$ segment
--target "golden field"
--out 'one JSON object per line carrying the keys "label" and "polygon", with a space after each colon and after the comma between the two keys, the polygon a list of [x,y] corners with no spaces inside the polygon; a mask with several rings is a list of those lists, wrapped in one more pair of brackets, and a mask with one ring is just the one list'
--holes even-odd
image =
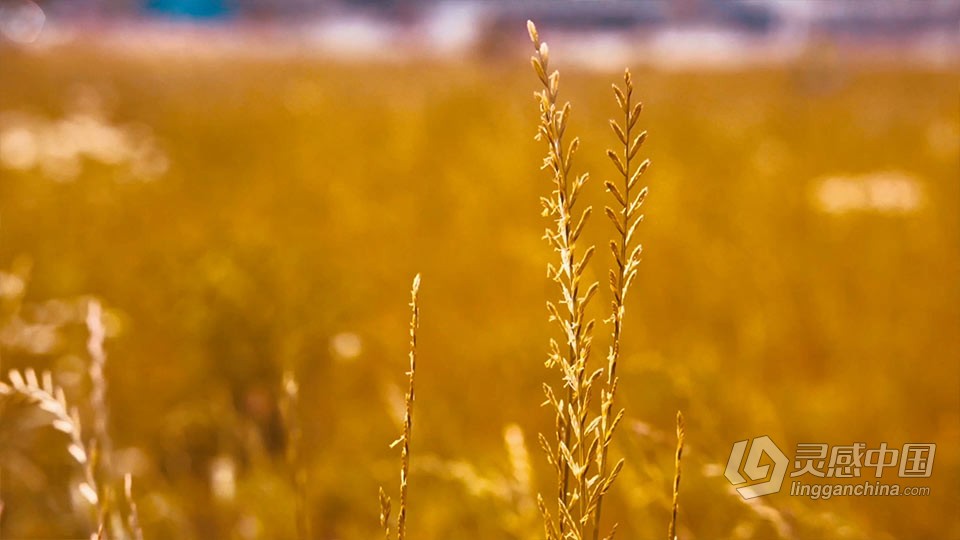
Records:
{"label": "golden field", "polygon": [[[86,418],[87,364],[82,308],[93,295],[107,308],[107,399],[115,470],[131,472],[145,535],[148,539],[295,538],[295,494],[284,455],[285,432],[279,406],[284,370],[298,374],[309,514],[317,539],[372,538],[379,533],[377,487],[397,488],[398,452],[387,447],[399,434],[405,384],[409,289],[414,273],[423,274],[408,521],[411,539],[534,539],[543,535],[534,495],[555,485],[535,438],[554,429],[540,386],[557,375],[543,365],[551,335],[543,303],[556,294],[544,271],[555,256],[545,242],[538,198],[550,190],[536,131],[535,81],[524,49],[457,61],[359,62],[298,58],[268,60],[108,54],[92,46],[37,51],[0,48],[0,246],[3,368],[50,369]],[[957,539],[960,474],[960,189],[960,122],[955,71],[855,61],[842,55],[815,55],[786,65],[735,70],[666,70],[631,65],[649,138],[640,152],[654,163],[641,182],[651,188],[639,232],[645,255],[628,301],[618,399],[628,412],[612,450],[627,461],[603,514],[620,525],[617,539],[664,538],[669,517],[676,410],[687,421],[679,537],[689,539]],[[734,442],[766,434],[790,451],[798,443],[938,443],[929,497],[838,497],[823,502],[781,493],[744,503],[721,474]],[[2,538],[76,538],[90,534],[63,437],[7,404],[1,430]],[[603,153],[616,142],[606,122],[618,111],[609,86],[621,75],[566,67],[559,42],[552,63],[563,72],[563,96],[574,104],[570,130],[583,140],[575,169],[592,172],[583,199],[598,210],[610,201],[601,184],[617,174]],[[598,249],[589,278],[599,282],[595,357],[602,358],[608,343],[607,249]],[[583,236],[604,248],[612,227],[597,211]]]}

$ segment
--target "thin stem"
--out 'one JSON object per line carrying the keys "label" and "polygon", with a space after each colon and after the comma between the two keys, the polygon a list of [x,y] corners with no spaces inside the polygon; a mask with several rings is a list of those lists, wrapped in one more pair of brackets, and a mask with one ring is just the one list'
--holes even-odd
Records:
{"label": "thin stem", "polygon": [[683,449],[685,438],[685,423],[682,415],[678,410],[677,417],[677,445],[675,459],[675,473],[673,485],[672,512],[672,517],[668,531],[668,540],[676,540],[676,534],[678,519],[679,497],[679,492],[681,477],[681,462]]}
{"label": "thin stem", "polygon": [[419,306],[418,302],[420,281],[420,275],[418,274],[414,277],[411,293],[411,310],[409,355],[408,388],[405,401],[404,429],[402,438],[399,508],[397,528],[397,540],[405,539],[406,507],[408,485],[410,444],[410,438],[412,430],[412,412],[415,396],[415,384],[417,332],[419,325]]}
{"label": "thin stem", "polygon": [[127,522],[127,526],[131,535],[134,540],[143,540],[143,533],[139,516],[138,508],[133,497],[132,488],[132,476],[128,472],[124,477],[124,494],[129,510]]}
{"label": "thin stem", "polygon": [[90,405],[93,416],[93,433],[90,443],[91,453],[91,470],[98,480],[98,510],[101,533],[105,535],[111,499],[108,495],[108,486],[113,477],[112,468],[112,445],[108,430],[109,414],[106,402],[107,383],[105,377],[106,354],[104,344],[106,334],[103,322],[103,310],[99,301],[93,299],[88,303],[85,324],[88,332],[87,349],[90,360],[88,371],[91,385],[90,398]]}
{"label": "thin stem", "polygon": [[633,171],[631,166],[636,152],[643,141],[645,133],[634,139],[634,128],[640,108],[632,103],[633,85],[629,70],[624,70],[624,92],[614,85],[614,93],[623,114],[623,128],[611,120],[611,127],[622,145],[622,159],[613,151],[608,150],[608,155],[622,176],[623,182],[621,189],[608,181],[607,189],[615,198],[619,207],[618,213],[607,208],[607,215],[617,230],[618,235],[611,245],[616,264],[616,271],[611,271],[612,313],[610,319],[613,325],[612,340],[608,357],[606,387],[602,393],[601,416],[601,432],[603,439],[599,452],[598,461],[599,476],[604,486],[598,489],[593,519],[593,540],[599,540],[604,495],[614,476],[608,477],[610,439],[616,426],[613,406],[618,384],[617,369],[621,353],[621,345],[625,307],[625,297],[639,260],[639,248],[631,249],[632,234],[639,219],[634,220],[634,214],[642,203],[645,192],[634,198],[632,192],[634,184],[645,165],[641,165],[639,170]]}

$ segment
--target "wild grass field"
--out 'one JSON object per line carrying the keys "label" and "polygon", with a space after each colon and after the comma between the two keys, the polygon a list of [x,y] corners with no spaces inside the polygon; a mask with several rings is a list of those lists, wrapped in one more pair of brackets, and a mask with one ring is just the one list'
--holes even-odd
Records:
{"label": "wild grass field", "polygon": [[[406,383],[410,280],[422,274],[407,536],[418,539],[532,539],[544,534],[534,497],[555,484],[536,437],[554,428],[540,385],[556,375],[543,365],[554,332],[543,305],[556,292],[544,269],[556,256],[544,241],[539,197],[550,192],[537,133],[536,83],[525,49],[448,61],[347,63],[309,58],[270,60],[113,54],[81,43],[42,52],[0,47],[0,248],[3,369],[50,369],[70,399],[83,406],[88,392],[85,314],[88,299],[98,297],[105,308],[107,395],[113,468],[130,473],[146,539],[295,538],[297,494],[286,459],[282,403],[284,370],[296,373],[307,504],[313,538],[372,538],[379,533],[378,486],[396,487],[398,452],[387,447],[400,432]],[[680,539],[957,539],[960,476],[960,189],[960,117],[955,70],[859,62],[841,55],[814,55],[786,65],[735,70],[663,70],[630,65],[648,139],[640,153],[654,163],[641,182],[650,189],[638,235],[645,251],[628,300],[617,399],[627,412],[611,452],[627,462],[604,505],[604,520],[619,521],[618,539],[664,538],[670,513],[676,410],[687,418],[679,535]],[[891,444],[938,443],[929,497],[839,497],[824,502],[778,494],[744,503],[720,473],[734,442],[766,434],[790,449],[799,442]],[[7,402],[3,405],[1,538],[75,538],[90,535],[64,437]],[[575,168],[592,172],[581,198],[596,214],[583,234],[602,266],[610,264],[603,183],[618,174],[603,153],[617,143],[606,121],[619,113],[609,86],[622,75],[564,66],[563,41],[553,40],[552,64],[563,72],[563,96],[574,104],[569,128],[583,139]],[[603,357],[608,343],[606,271],[590,270],[585,278],[602,282],[590,315],[598,320],[595,355]]]}

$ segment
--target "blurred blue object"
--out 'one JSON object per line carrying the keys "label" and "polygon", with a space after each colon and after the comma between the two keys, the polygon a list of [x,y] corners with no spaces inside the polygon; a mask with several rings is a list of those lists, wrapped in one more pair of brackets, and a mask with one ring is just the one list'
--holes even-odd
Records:
{"label": "blurred blue object", "polygon": [[228,0],[147,0],[145,6],[146,11],[151,14],[179,18],[208,20],[226,18],[232,15],[234,11]]}

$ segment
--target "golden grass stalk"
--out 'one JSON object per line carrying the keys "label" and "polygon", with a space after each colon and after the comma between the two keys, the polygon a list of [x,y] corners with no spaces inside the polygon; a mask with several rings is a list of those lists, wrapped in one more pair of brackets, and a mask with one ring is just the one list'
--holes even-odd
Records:
{"label": "golden grass stalk", "polygon": [[9,372],[10,385],[0,382],[0,395],[9,398],[19,397],[52,416],[51,426],[69,437],[67,452],[80,467],[84,478],[78,486],[80,495],[90,506],[95,517],[96,531],[91,537],[99,537],[103,534],[105,513],[95,474],[93,462],[83,442],[82,427],[78,410],[68,405],[65,394],[62,389],[54,384],[51,373],[47,371],[42,372],[39,377],[33,369],[29,368],[21,372],[15,369]]}
{"label": "golden grass stalk", "polygon": [[297,531],[297,537],[301,540],[307,540],[312,538],[311,525],[308,509],[308,495],[307,490],[308,482],[306,466],[303,461],[302,444],[302,430],[299,412],[299,385],[293,370],[287,370],[283,373],[282,386],[282,398],[280,402],[280,407],[286,431],[286,438],[285,459],[290,472],[295,494],[295,511]]}
{"label": "golden grass stalk", "polygon": [[91,466],[93,473],[99,480],[97,484],[101,490],[98,494],[100,500],[99,511],[102,514],[98,520],[105,525],[111,521],[106,518],[110,511],[110,497],[106,492],[112,475],[108,469],[112,466],[112,444],[108,430],[109,415],[106,399],[107,384],[105,376],[106,356],[104,344],[106,334],[103,322],[103,310],[99,301],[94,299],[88,302],[85,323],[88,332],[87,349],[90,360],[88,371],[91,387],[89,397],[90,408],[93,418],[92,436],[90,441],[91,455]]}
{"label": "golden grass stalk", "polygon": [[678,410],[677,417],[677,445],[675,459],[675,470],[672,494],[672,516],[668,531],[668,540],[677,540],[676,532],[677,528],[679,504],[679,492],[681,476],[681,464],[682,454],[685,438],[685,424],[682,414]]}
{"label": "golden grass stalk", "polygon": [[592,385],[604,373],[602,368],[588,374],[587,367],[591,350],[593,321],[585,319],[585,311],[598,286],[597,282],[584,284],[583,274],[594,252],[593,246],[586,247],[580,257],[577,242],[592,211],[589,207],[581,212],[576,207],[577,199],[588,178],[587,173],[577,176],[571,174],[572,159],[579,147],[579,139],[575,137],[567,144],[565,134],[571,108],[569,102],[559,103],[559,71],[549,71],[549,48],[540,38],[535,25],[528,20],[528,31],[535,50],[530,62],[543,88],[535,94],[539,106],[540,118],[536,139],[546,142],[547,152],[542,168],[550,172],[553,188],[549,197],[542,197],[543,214],[553,219],[553,227],[546,230],[545,238],[559,255],[559,266],[548,265],[548,275],[560,288],[560,309],[552,302],[547,303],[550,320],[558,324],[565,339],[565,348],[551,339],[547,365],[558,368],[566,390],[565,397],[559,397],[549,384],[544,385],[547,402],[555,412],[556,443],[551,443],[541,434],[541,445],[558,474],[556,518],[552,516],[542,496],[537,498],[544,519],[547,538],[584,538],[593,508],[592,492],[596,490],[599,478],[590,471],[596,457],[599,441],[595,432],[599,417],[590,418],[589,408]]}
{"label": "golden grass stalk", "polygon": [[420,281],[420,277],[418,273],[413,280],[411,292],[411,309],[408,380],[408,391],[405,398],[405,409],[401,456],[400,491],[397,531],[397,540],[403,540],[405,536],[405,526],[407,509],[406,504],[408,487],[410,440],[412,429],[412,412],[415,396],[416,347],[417,343],[417,332],[419,325],[419,306],[418,302]]}
{"label": "golden grass stalk", "polygon": [[[89,443],[91,457],[89,466],[100,490],[98,494],[99,527],[96,538],[107,537],[113,496],[110,484],[114,479],[114,473],[112,467],[112,442],[109,432],[109,410],[106,400],[107,384],[105,373],[107,357],[104,346],[106,331],[103,322],[103,307],[97,299],[88,301],[85,325],[88,333],[87,350],[90,361],[88,372],[91,386],[89,401],[93,419],[93,432]],[[128,533],[136,540],[142,540],[143,536],[136,505],[132,498],[132,476],[125,473],[123,494],[128,507],[128,513],[125,525]]]}
{"label": "golden grass stalk", "polygon": [[624,70],[624,89],[613,84],[613,91],[623,118],[622,125],[615,120],[610,120],[611,127],[620,144],[620,151],[607,150],[607,154],[622,178],[620,186],[607,180],[604,185],[615,201],[614,208],[605,207],[605,213],[617,231],[609,245],[614,261],[614,267],[609,272],[609,284],[612,295],[611,316],[609,320],[613,326],[606,373],[606,386],[601,391],[600,437],[602,442],[598,458],[598,466],[601,482],[596,492],[593,540],[599,539],[603,497],[623,465],[623,460],[619,461],[608,474],[608,454],[614,432],[624,413],[623,408],[614,413],[614,401],[618,384],[617,369],[621,352],[621,342],[625,311],[625,298],[629,287],[635,278],[642,248],[635,238],[635,232],[643,217],[639,212],[647,193],[647,188],[638,189],[637,185],[640,177],[649,165],[649,160],[645,160],[638,166],[634,166],[638,150],[646,138],[646,130],[636,134],[636,126],[642,107],[642,103],[633,104],[633,85],[630,70]]}
{"label": "golden grass stalk", "polygon": [[[408,390],[405,397],[405,409],[403,425],[403,432],[400,437],[390,445],[391,449],[401,444],[400,496],[397,523],[397,540],[403,540],[405,536],[407,505],[408,479],[409,475],[410,439],[412,431],[412,415],[415,396],[415,384],[417,333],[419,326],[419,297],[420,277],[418,273],[414,278],[411,290],[411,308],[408,381]],[[381,486],[379,493],[380,511],[380,519],[386,540],[390,539],[389,521],[391,509],[391,501]]]}
{"label": "golden grass stalk", "polygon": [[128,508],[127,523],[127,528],[133,540],[143,540],[143,533],[137,506],[133,497],[132,490],[132,475],[128,473],[124,475],[124,497]]}
{"label": "golden grass stalk", "polygon": [[111,448],[111,443],[108,431],[108,409],[106,403],[106,395],[107,385],[104,372],[106,363],[106,355],[104,347],[105,335],[105,328],[103,324],[102,306],[98,300],[90,300],[87,306],[87,312],[85,323],[88,332],[87,349],[90,360],[88,372],[91,382],[90,403],[94,417],[92,434],[96,442],[100,458],[109,462],[109,455]]}
{"label": "golden grass stalk", "polygon": [[511,489],[516,495],[518,513],[522,516],[528,515],[533,509],[533,481],[532,466],[523,431],[517,424],[510,424],[504,428],[503,436],[511,471],[510,479]]}
{"label": "golden grass stalk", "polygon": [[382,487],[380,487],[379,492],[380,514],[380,523],[383,530],[385,540],[390,540],[390,526],[389,522],[391,510],[391,500]]}

